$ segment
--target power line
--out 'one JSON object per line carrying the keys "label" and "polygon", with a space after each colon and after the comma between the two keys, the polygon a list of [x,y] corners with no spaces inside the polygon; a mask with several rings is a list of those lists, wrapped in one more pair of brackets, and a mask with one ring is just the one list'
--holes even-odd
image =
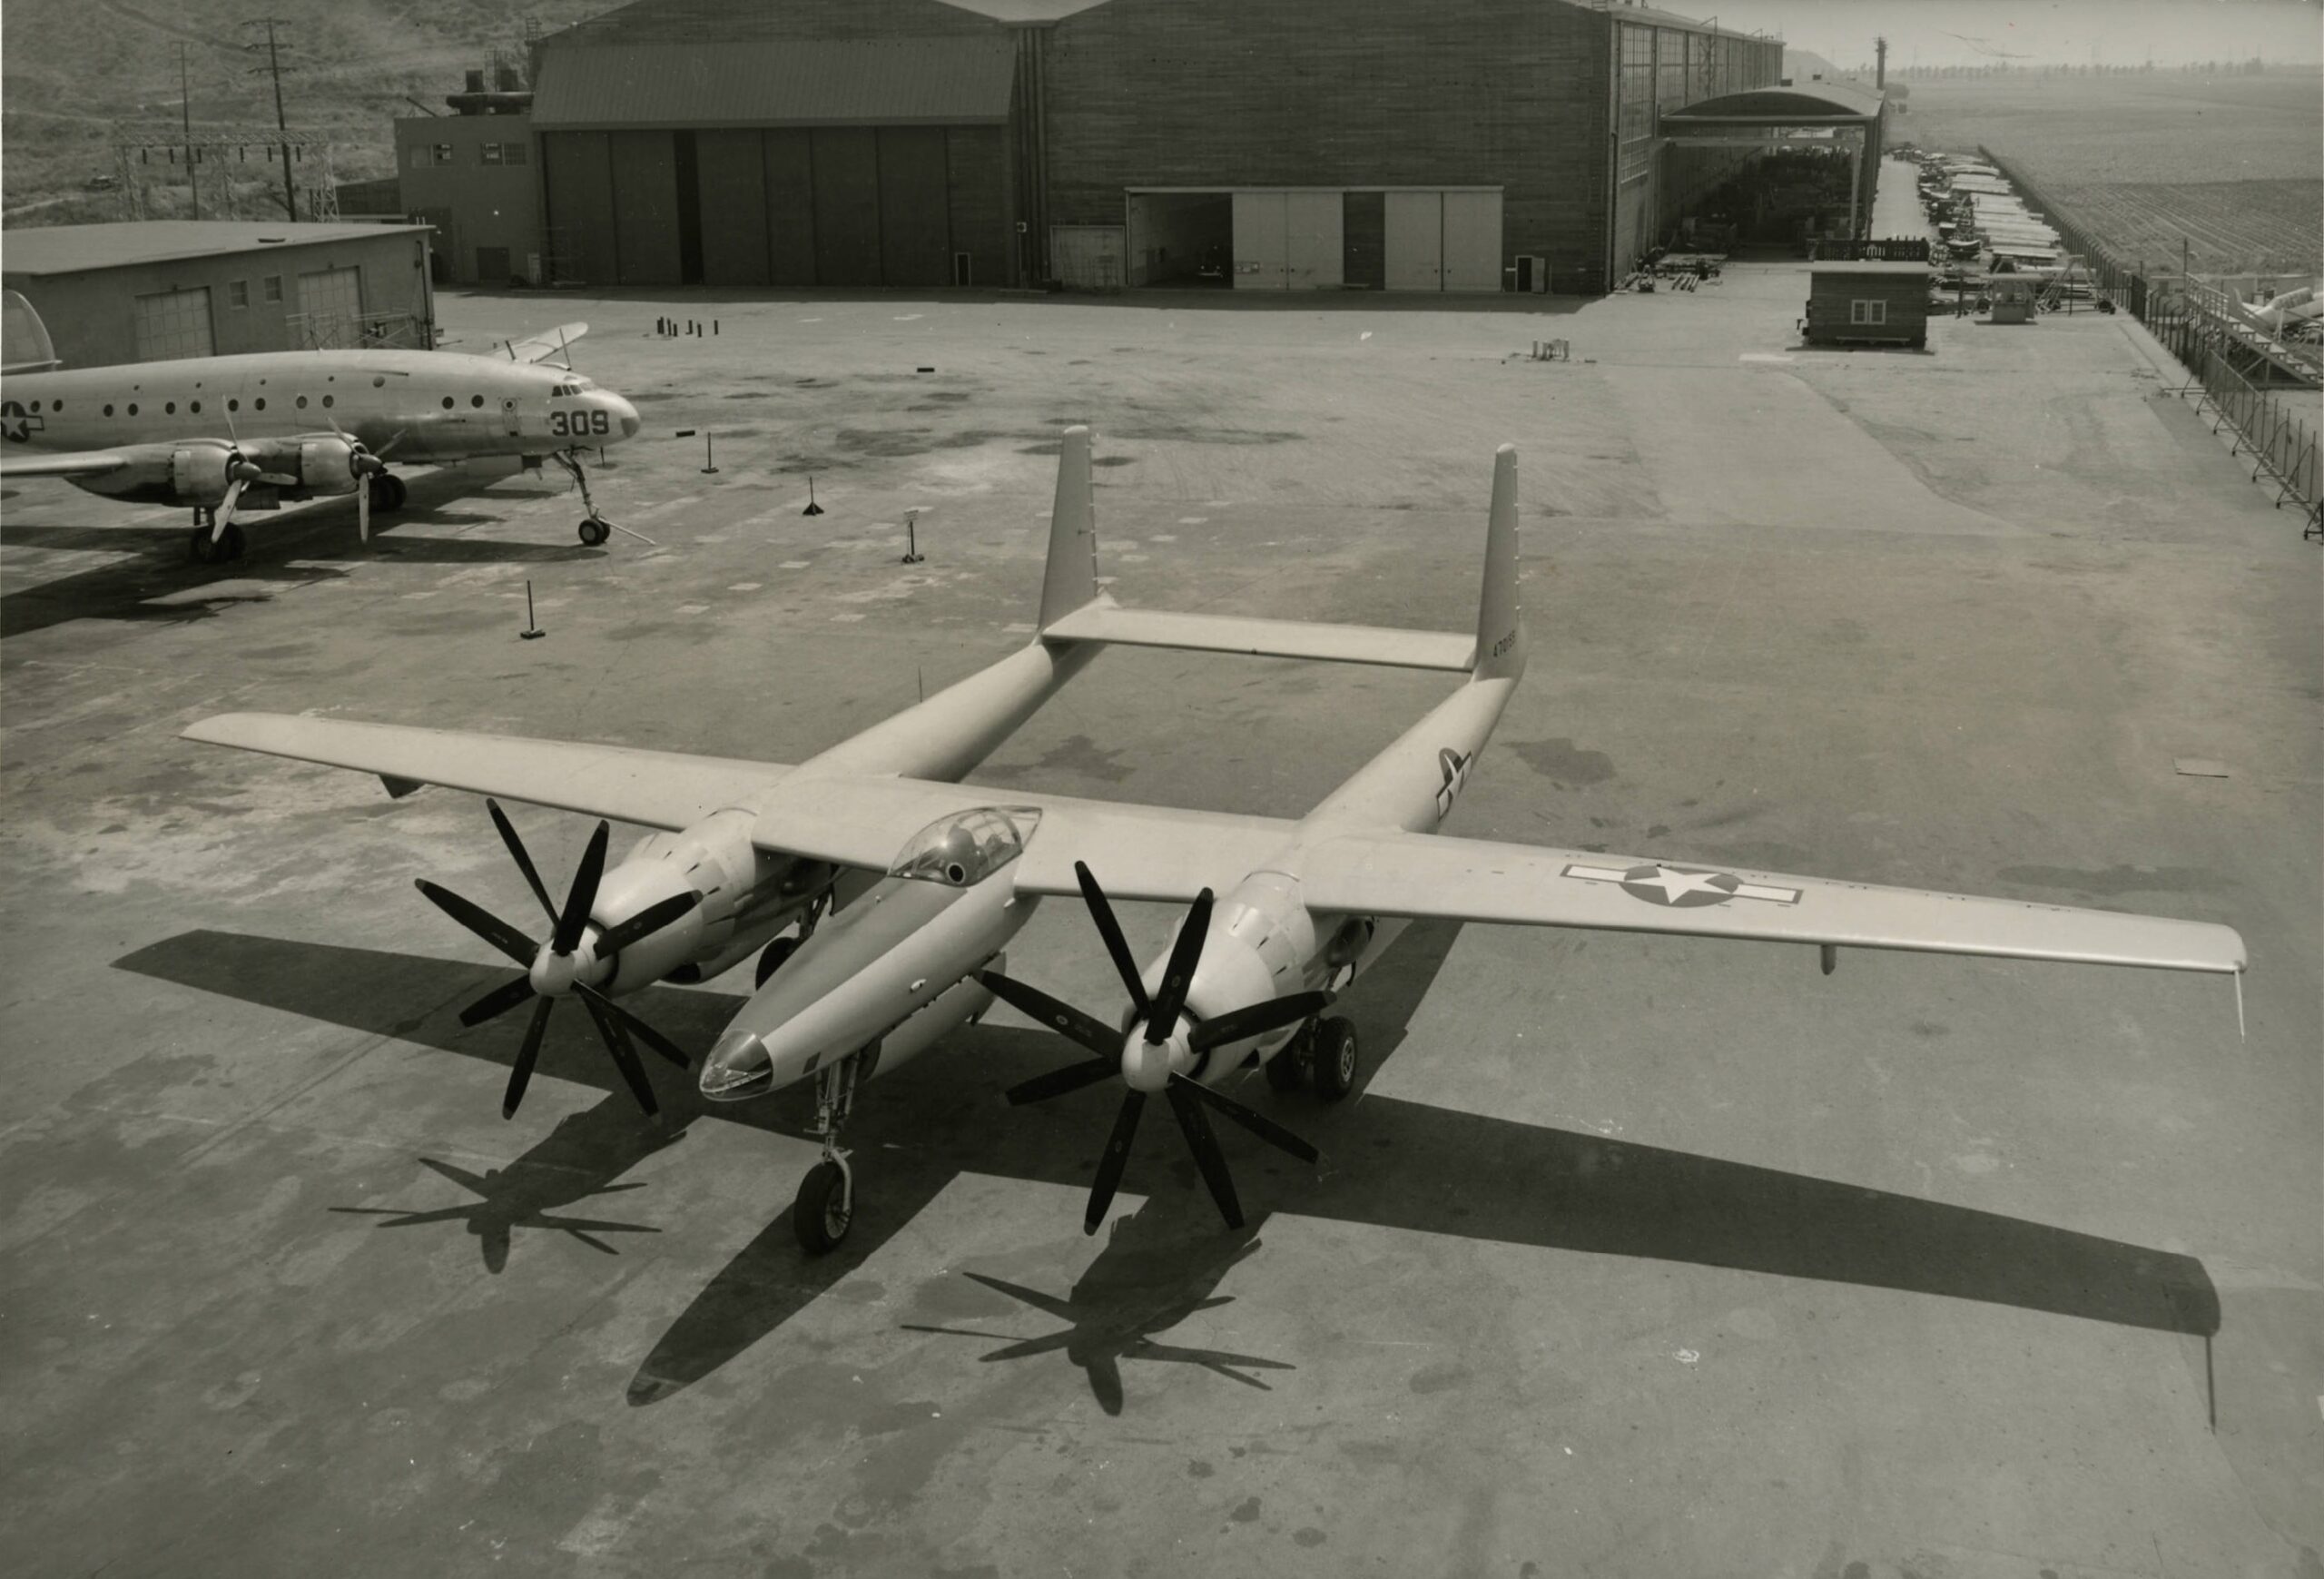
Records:
{"label": "power line", "polygon": [[266,46],[269,58],[268,68],[272,76],[278,130],[285,135],[281,146],[284,183],[284,199],[288,218],[295,222],[298,217],[294,183],[291,170],[291,146],[289,139],[282,92],[281,70],[275,28],[286,19],[269,16],[249,20],[245,25],[263,25],[267,32]]}

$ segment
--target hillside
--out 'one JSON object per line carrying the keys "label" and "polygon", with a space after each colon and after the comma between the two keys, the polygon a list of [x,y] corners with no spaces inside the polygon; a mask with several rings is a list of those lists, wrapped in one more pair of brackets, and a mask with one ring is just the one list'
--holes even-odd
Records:
{"label": "hillside", "polygon": [[[392,173],[392,118],[414,112],[405,94],[441,110],[443,95],[460,87],[462,70],[521,57],[520,13],[486,0],[281,0],[266,8],[236,0],[9,0],[0,15],[0,131],[6,154],[0,192],[11,226],[125,218],[118,194],[88,192],[87,182],[113,173],[110,141],[119,129],[170,133],[180,124],[179,47],[185,44],[195,133],[272,125],[274,108],[262,30],[244,19],[270,10],[278,19],[285,107],[290,126],[337,135],[336,173],[342,182]],[[266,212],[258,192],[279,188],[280,175],[253,150],[251,163],[235,170],[250,218]],[[184,187],[160,186],[153,194],[157,217],[183,214]],[[596,6],[536,15],[551,29]],[[205,194],[205,215],[217,205]]]}

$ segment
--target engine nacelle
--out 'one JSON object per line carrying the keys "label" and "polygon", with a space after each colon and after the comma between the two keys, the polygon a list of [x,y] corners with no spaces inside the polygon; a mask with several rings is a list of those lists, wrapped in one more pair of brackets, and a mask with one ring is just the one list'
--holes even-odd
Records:
{"label": "engine nacelle", "polygon": [[[1300,898],[1296,880],[1278,872],[1254,873],[1214,906],[1199,963],[1187,997],[1187,1008],[1205,1019],[1310,987],[1306,970],[1319,956],[1315,922]],[[1287,1040],[1296,1027],[1286,1027],[1259,1037],[1212,1050],[1190,1074],[1211,1084],[1240,1065],[1246,1051],[1269,1049]],[[1148,966],[1143,977],[1149,999],[1158,993],[1167,958],[1167,949]]]}
{"label": "engine nacelle", "polygon": [[691,892],[702,896],[697,908],[620,953],[609,988],[632,991],[689,965],[732,964],[774,931],[831,880],[830,867],[759,850],[751,841],[754,814],[728,808],[679,833],[654,833],[641,839],[623,861],[605,873],[591,916],[601,926],[611,926],[669,897]]}
{"label": "engine nacelle", "polygon": [[231,481],[231,469],[238,459],[233,449],[225,445],[194,444],[173,447],[170,459],[170,483],[174,503],[209,508],[222,504]]}
{"label": "engine nacelle", "polygon": [[353,493],[362,481],[352,464],[357,446],[344,438],[332,437],[305,439],[299,443],[294,465],[300,486],[310,492],[327,495]]}

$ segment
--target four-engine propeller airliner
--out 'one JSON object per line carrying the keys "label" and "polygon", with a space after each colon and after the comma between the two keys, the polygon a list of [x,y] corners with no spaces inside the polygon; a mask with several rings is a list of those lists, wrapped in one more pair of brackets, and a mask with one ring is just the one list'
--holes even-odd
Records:
{"label": "four-engine propeller airliner", "polygon": [[[1354,1028],[1320,1011],[1414,918],[1663,933],[1819,945],[1827,972],[1845,946],[2241,973],[2247,958],[2238,933],[2215,924],[1437,835],[1522,674],[1516,453],[1504,446],[1495,461],[1482,595],[1473,636],[1124,609],[1097,588],[1087,429],[1065,437],[1037,638],[1018,654],[798,766],[271,714],[221,715],[190,727],[188,737],[381,775],[394,794],[432,783],[658,828],[609,874],[602,822],[560,908],[495,805],[492,812],[553,930],[540,944],[468,902],[422,883],[428,896],[525,971],[463,1013],[469,1024],[538,999],[509,1084],[507,1111],[523,1093],[553,1002],[580,996],[641,1104],[655,1101],[626,1041],[633,1031],[678,1063],[684,1056],[613,1001],[652,982],[703,980],[763,949],[758,988],[704,1060],[699,1086],[714,1100],[751,1098],[812,1078],[824,1157],[802,1181],[792,1221],[804,1247],[828,1250],[848,1232],[856,1184],[841,1133],[861,1083],[922,1052],[1001,997],[1090,1055],[1010,1091],[1022,1103],[1118,1076],[1125,1090],[1084,1218],[1091,1232],[1108,1215],[1147,1097],[1165,1096],[1222,1215],[1239,1226],[1241,1210],[1206,1110],[1307,1160],[1315,1150],[1224,1089],[1256,1066],[1280,1090],[1309,1078],[1326,1099],[1345,1095],[1358,1074]],[[1372,663],[1465,673],[1467,681],[1302,819],[1286,819],[1116,804],[954,783],[1099,649],[1109,643]],[[1088,905],[1128,1001],[1118,1020],[1081,1012],[1009,970],[1005,950],[1044,897],[1063,893]],[[1108,896],[1187,906],[1162,955],[1138,967]]]}
{"label": "four-engine propeller airliner", "polygon": [[400,507],[407,489],[388,464],[459,464],[504,457],[530,467],[552,460],[576,480],[587,512],[578,527],[582,543],[602,545],[612,528],[591,498],[581,453],[635,435],[640,419],[632,403],[566,366],[542,365],[586,332],[586,323],[568,323],[487,356],[429,350],[344,350],[245,353],[57,371],[46,329],[19,295],[5,294],[8,353],[0,402],[0,479],[53,476],[101,497],[192,508],[191,556],[201,564],[240,558],[245,544],[237,512],[320,496],[358,494],[359,533],[368,541],[371,509]]}

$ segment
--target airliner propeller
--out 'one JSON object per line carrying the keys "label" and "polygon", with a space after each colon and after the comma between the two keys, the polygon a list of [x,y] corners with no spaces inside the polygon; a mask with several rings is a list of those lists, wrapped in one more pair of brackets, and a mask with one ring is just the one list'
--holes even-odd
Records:
{"label": "airliner propeller", "polygon": [[499,1016],[530,997],[539,1000],[525,1034],[504,1098],[503,1118],[513,1118],[534,1071],[550,1012],[558,998],[572,994],[586,1008],[611,1057],[644,1111],[653,1116],[660,1110],[630,1040],[634,1036],[683,1069],[689,1064],[684,1053],[663,1035],[579,976],[677,920],[699,905],[702,896],[690,891],[661,901],[589,939],[590,915],[604,872],[610,826],[601,820],[587,844],[561,911],[553,902],[515,828],[494,800],[486,804],[507,848],[551,923],[551,935],[540,944],[474,903],[423,879],[416,881],[419,890],[440,909],[527,971],[469,1005],[459,1017],[470,1028]]}
{"label": "airliner propeller", "polygon": [[[1087,864],[1076,862],[1076,874],[1093,920],[1128,993],[1133,1012],[1128,1027],[1120,1030],[997,971],[979,972],[979,980],[1004,1001],[1063,1034],[1096,1056],[1021,1082],[1007,1093],[1010,1102],[1022,1106],[1121,1074],[1128,1085],[1095,1177],[1084,1229],[1092,1235],[1106,1217],[1121,1179],[1147,1093],[1158,1089],[1165,1094],[1214,1199],[1229,1227],[1240,1228],[1244,1220],[1223,1153],[1203,1110],[1208,1106],[1276,1148],[1311,1164],[1319,1159],[1316,1148],[1272,1120],[1171,1066],[1172,1052],[1192,1055],[1199,1071],[1213,1050],[1305,1020],[1333,1001],[1328,992],[1304,992],[1265,1001],[1201,1021],[1185,1008],[1207,934],[1213,895],[1206,887],[1196,896],[1178,933],[1157,993],[1149,998],[1110,904]],[[1179,1042],[1181,1017],[1189,1022]]]}

